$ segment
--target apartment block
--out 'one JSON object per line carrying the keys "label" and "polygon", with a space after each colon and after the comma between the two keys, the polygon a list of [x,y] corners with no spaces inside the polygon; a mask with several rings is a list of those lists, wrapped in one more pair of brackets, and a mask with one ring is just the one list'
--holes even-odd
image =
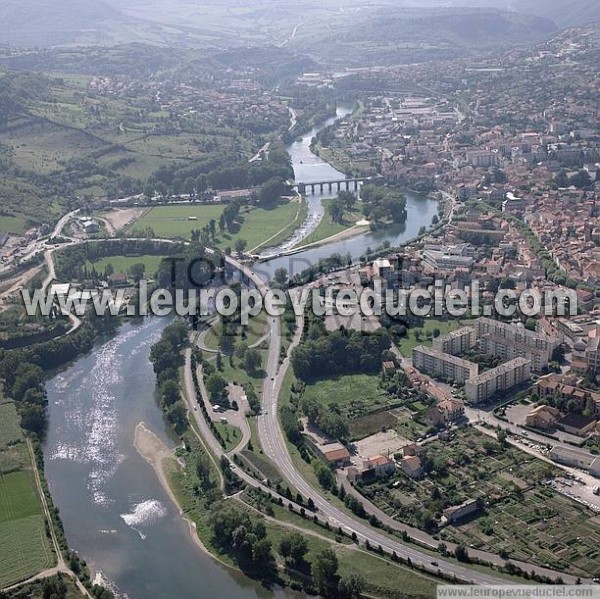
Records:
{"label": "apartment block", "polygon": [[479,366],[471,362],[436,349],[423,346],[414,347],[412,354],[413,366],[423,373],[459,383],[464,383],[469,379],[477,376],[479,371]]}
{"label": "apartment block", "polygon": [[466,326],[441,336],[433,340],[432,345],[433,348],[442,352],[456,356],[460,355],[474,347],[476,343],[476,332],[474,328]]}
{"label": "apartment block", "polygon": [[560,339],[556,337],[551,337],[543,333],[539,333],[525,329],[523,326],[505,323],[487,318],[479,318],[476,323],[476,330],[479,341],[479,348],[482,353],[489,355],[496,355],[506,360],[513,360],[517,358],[523,358],[531,362],[531,370],[538,373],[545,368],[551,360],[553,351],[560,343]]}
{"label": "apartment block", "polygon": [[530,376],[531,362],[524,358],[518,357],[495,368],[478,375],[469,378],[465,384],[465,392],[466,396],[471,402],[476,404],[491,398],[497,393],[508,390],[526,381]]}

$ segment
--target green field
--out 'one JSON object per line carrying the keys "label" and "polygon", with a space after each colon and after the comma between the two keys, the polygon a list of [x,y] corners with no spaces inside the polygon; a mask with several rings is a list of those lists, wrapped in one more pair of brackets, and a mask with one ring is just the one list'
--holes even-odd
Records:
{"label": "green field", "polygon": [[358,417],[366,413],[389,403],[389,397],[386,392],[379,388],[379,375],[355,374],[357,375],[346,375],[330,379],[323,379],[306,386],[305,397],[314,400],[323,407],[329,408],[337,406],[351,419]]}
{"label": "green field", "polygon": [[[201,229],[209,223],[211,219],[218,220],[225,206],[219,203],[214,205],[160,206],[152,208],[148,211],[128,229],[133,233],[149,228],[154,230],[156,237],[163,238],[178,238],[189,239],[193,230]],[[196,219],[190,221],[190,217]]]}
{"label": "green field", "polygon": [[162,256],[148,255],[141,255],[139,256],[114,256],[102,258],[92,263],[88,263],[88,267],[92,266],[99,272],[103,272],[108,264],[111,264],[115,273],[123,273],[127,274],[132,265],[142,263],[145,265],[145,277],[153,277],[156,273],[163,258]]}
{"label": "green field", "polygon": [[219,421],[215,421],[215,426],[222,438],[224,442],[224,449],[228,452],[235,448],[241,441],[242,435],[240,429],[230,424],[224,424]]}
{"label": "green field", "polygon": [[3,403],[0,407],[0,588],[30,577],[54,564],[55,560],[49,541],[46,535],[45,520],[32,469],[30,454],[21,430],[14,405],[10,403]]}
{"label": "green field", "polygon": [[6,216],[0,216],[0,231],[4,231],[9,232],[16,234],[22,234],[25,229],[25,221],[22,217]]}
{"label": "green field", "polygon": [[[413,348],[421,345],[430,346],[432,341],[434,329],[438,329],[441,335],[445,334],[458,329],[464,326],[467,326],[472,322],[467,320],[443,320],[432,318],[425,318],[422,326],[409,329],[406,336],[402,338],[398,344],[399,351],[406,357],[411,357]],[[415,333],[417,330],[420,334],[420,339],[417,339]]]}
{"label": "green field", "polygon": [[[247,240],[247,251],[257,251],[265,245],[275,245],[290,236],[295,228],[303,222],[306,211],[305,203],[293,201],[280,203],[272,208],[242,207],[237,223],[236,231],[232,232],[217,233],[216,246],[223,249],[227,247],[234,248],[236,240],[240,238]],[[152,229],[156,237],[189,239],[192,231],[202,229],[213,219],[217,222],[224,209],[224,204],[210,205],[164,206],[152,208],[128,229],[134,234],[148,228]]]}
{"label": "green field", "polygon": [[328,212],[328,207],[333,200],[331,199],[324,199],[323,204],[325,211],[323,218],[315,230],[305,239],[300,242],[297,246],[303,246],[319,242],[332,236],[347,230],[353,227],[355,223],[363,218],[362,214],[360,210],[360,206],[353,211],[345,214],[343,223],[333,223]]}

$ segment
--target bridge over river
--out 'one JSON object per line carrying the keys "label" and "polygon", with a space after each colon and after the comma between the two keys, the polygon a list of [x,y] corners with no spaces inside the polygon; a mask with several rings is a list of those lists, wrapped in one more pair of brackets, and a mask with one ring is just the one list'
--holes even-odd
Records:
{"label": "bridge over river", "polygon": [[344,189],[347,191],[353,190],[358,191],[361,184],[369,182],[374,182],[380,179],[379,177],[366,177],[364,178],[350,178],[339,180],[334,180],[311,182],[300,182],[293,185],[293,187],[300,195],[314,195],[319,190],[321,194],[326,190],[330,192],[336,190],[338,193]]}

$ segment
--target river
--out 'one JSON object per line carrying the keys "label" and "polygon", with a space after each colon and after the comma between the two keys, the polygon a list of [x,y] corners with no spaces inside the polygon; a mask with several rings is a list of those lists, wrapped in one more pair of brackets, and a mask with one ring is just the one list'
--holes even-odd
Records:
{"label": "river", "polygon": [[[218,596],[222,599],[282,598],[296,596],[283,590],[269,591],[245,577],[221,566],[200,550],[192,540],[188,529],[162,487],[153,469],[137,452],[133,446],[135,427],[142,421],[170,446],[174,445],[154,397],[155,379],[149,359],[150,348],[159,338],[168,319],[154,318],[142,322],[125,324],[114,338],[99,345],[91,352],[54,377],[47,385],[49,405],[49,428],[45,449],[46,474],[53,498],[60,511],[69,543],[120,597],[132,599],[187,599]],[[437,209],[437,202],[409,192],[407,198],[407,224],[361,235],[286,257],[275,258],[257,265],[256,271],[269,279],[280,265],[294,273],[335,252],[350,253],[355,260],[369,248],[375,249],[387,240],[394,246],[414,237],[422,226],[429,226]],[[345,179],[344,175],[310,152],[310,141],[319,129],[314,129],[289,147],[297,181],[309,182]],[[316,226],[323,214],[322,200],[331,194],[309,195],[309,219],[305,226],[283,249],[292,247]],[[349,109],[339,109],[338,116],[326,122],[325,126],[348,114]]]}
{"label": "river", "polygon": [[281,590],[270,592],[244,576],[221,566],[200,550],[192,540],[188,529],[162,487],[153,469],[137,452],[133,445],[135,426],[143,421],[170,446],[174,446],[154,396],[155,379],[149,359],[150,347],[158,340],[168,318],[152,318],[138,324],[126,323],[114,338],[99,345],[93,351],[54,377],[47,385],[49,404],[49,430],[45,448],[46,475],[55,504],[59,507],[69,544],[88,562],[95,573],[99,572],[119,597],[134,599],[189,599],[201,597],[228,599],[270,597],[281,599],[293,596]]}
{"label": "river", "polygon": [[[421,227],[431,227],[433,216],[438,214],[438,202],[418,193],[406,191],[407,222],[402,225],[395,225],[375,231],[370,231],[333,243],[309,249],[290,255],[271,258],[255,265],[255,271],[267,280],[271,279],[276,269],[284,267],[291,276],[305,269],[333,253],[350,254],[355,261],[370,248],[374,250],[387,240],[393,248],[418,236]],[[347,176],[311,152],[310,147],[312,139],[320,130],[351,113],[353,109],[346,107],[339,107],[336,116],[331,118],[322,125],[312,130],[287,148],[291,158],[296,182],[319,182],[346,180]],[[322,200],[335,195],[328,191],[307,196],[309,215],[302,228],[295,233],[293,237],[278,247],[266,249],[262,256],[267,258],[297,246],[317,226],[324,214]]]}

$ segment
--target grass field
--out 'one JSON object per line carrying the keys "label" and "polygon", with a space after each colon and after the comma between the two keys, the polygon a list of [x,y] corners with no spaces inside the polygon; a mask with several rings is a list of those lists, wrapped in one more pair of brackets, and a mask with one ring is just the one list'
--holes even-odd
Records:
{"label": "grass field", "polygon": [[[433,318],[426,318],[422,326],[409,329],[406,336],[399,341],[398,346],[401,353],[407,357],[411,356],[413,348],[419,345],[431,346],[433,331],[437,328],[442,336],[447,333],[469,325],[471,321],[465,320],[441,320]],[[415,336],[416,331],[420,338]]]}
{"label": "grass field", "polygon": [[[306,207],[303,202],[283,202],[270,209],[253,207],[242,207],[237,222],[236,232],[217,233],[215,245],[223,249],[227,247],[234,248],[236,240],[241,238],[247,240],[247,251],[257,251],[265,245],[276,245],[291,235],[294,229],[302,223],[306,214]],[[224,209],[224,204],[211,205],[161,206],[152,208],[128,229],[133,233],[150,227],[158,238],[176,238],[189,239],[192,231],[201,229],[213,219],[217,222]]]}
{"label": "grass field", "polygon": [[16,234],[22,234],[25,229],[25,219],[20,217],[10,216],[0,216],[0,231],[5,231],[10,232]]}
{"label": "grass field", "polygon": [[371,411],[389,404],[390,398],[386,392],[379,388],[379,375],[355,374],[357,375],[346,375],[331,379],[322,379],[306,386],[305,397],[314,400],[322,406],[327,408],[338,407],[350,419],[357,418]]}
{"label": "grass field", "polygon": [[362,214],[360,210],[360,205],[353,211],[349,213],[345,213],[343,223],[333,223],[329,215],[328,208],[333,199],[326,199],[322,201],[325,212],[323,218],[315,230],[305,239],[300,242],[297,246],[303,246],[318,242],[337,234],[347,230],[355,225],[355,223],[363,218]]}
{"label": "grass field", "polygon": [[54,564],[55,560],[49,541],[46,535],[45,521],[33,474],[29,451],[19,425],[19,421],[14,405],[10,403],[3,403],[0,407],[0,588],[30,577]]}
{"label": "grass field", "polygon": [[[149,227],[153,229],[157,237],[166,238],[178,238],[189,239],[192,230],[200,229],[209,224],[211,219],[218,220],[224,209],[224,204],[214,205],[160,206],[152,208],[133,224],[129,229],[132,232],[143,230]],[[190,216],[197,220],[189,220]]]}
{"label": "grass field", "polygon": [[217,245],[222,248],[229,246],[234,247],[235,241],[240,238],[247,240],[247,250],[256,252],[265,245],[275,245],[291,235],[295,227],[302,223],[303,204],[294,201],[281,203],[270,209],[260,208],[243,208],[240,213],[239,222],[240,227],[238,233],[225,233],[217,240]]}
{"label": "grass field", "polygon": [[225,451],[230,451],[236,447],[240,442],[242,438],[242,434],[240,429],[230,424],[224,424],[219,421],[215,421],[215,425],[217,430],[221,436],[224,442]]}
{"label": "grass field", "polygon": [[106,257],[92,263],[88,263],[88,267],[92,266],[99,272],[103,272],[108,264],[111,264],[115,273],[127,273],[130,267],[135,264],[142,263],[145,265],[145,277],[153,277],[156,273],[163,258],[164,257],[152,255],[142,255],[138,256],[116,256]]}

